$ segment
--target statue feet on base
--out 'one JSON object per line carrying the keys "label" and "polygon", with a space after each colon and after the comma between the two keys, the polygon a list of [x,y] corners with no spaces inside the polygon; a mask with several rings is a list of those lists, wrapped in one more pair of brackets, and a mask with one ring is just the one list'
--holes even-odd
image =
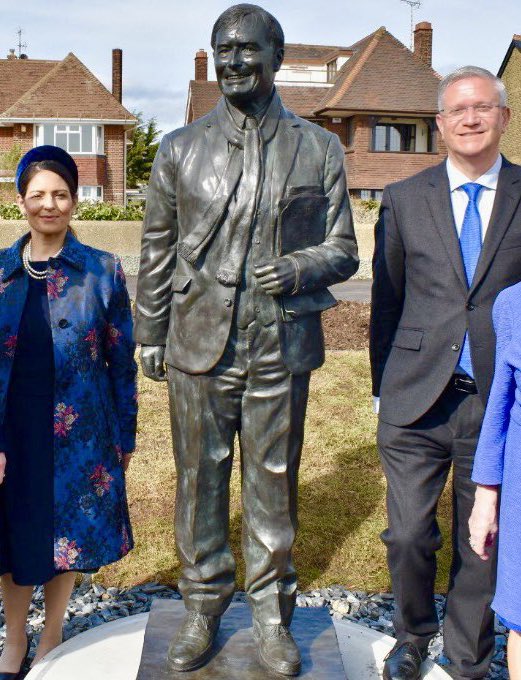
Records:
{"label": "statue feet on base", "polygon": [[168,652],[168,663],[171,668],[177,671],[192,671],[202,666],[209,660],[220,623],[220,617],[202,614],[194,611],[189,611],[171,641]]}
{"label": "statue feet on base", "polygon": [[257,645],[259,658],[264,667],[273,672],[288,676],[296,676],[300,673],[301,667],[301,658],[299,650],[292,635],[287,626],[279,624],[275,625],[263,625],[254,620],[253,627],[253,635]]}

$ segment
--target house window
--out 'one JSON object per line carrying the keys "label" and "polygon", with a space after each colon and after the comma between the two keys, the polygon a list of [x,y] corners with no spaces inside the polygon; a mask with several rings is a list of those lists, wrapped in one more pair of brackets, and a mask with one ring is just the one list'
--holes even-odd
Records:
{"label": "house window", "polygon": [[347,147],[351,147],[353,145],[354,141],[354,121],[353,117],[351,117],[347,119],[347,131],[346,135]]}
{"label": "house window", "polygon": [[327,82],[330,83],[334,82],[336,78],[337,74],[337,61],[336,59],[327,63]]}
{"label": "house window", "polygon": [[416,124],[378,123],[373,129],[373,140],[372,151],[415,152],[416,148]]}
{"label": "house window", "polygon": [[103,200],[103,190],[102,186],[88,186],[84,185],[78,187],[78,197],[79,201],[99,202]]}
{"label": "house window", "polygon": [[54,145],[62,148],[72,154],[104,154],[103,130],[103,126],[90,124],[41,124],[35,126],[36,130],[35,146],[46,144]]}
{"label": "house window", "polygon": [[360,189],[360,200],[368,200],[373,199],[378,201],[382,201],[383,190]]}

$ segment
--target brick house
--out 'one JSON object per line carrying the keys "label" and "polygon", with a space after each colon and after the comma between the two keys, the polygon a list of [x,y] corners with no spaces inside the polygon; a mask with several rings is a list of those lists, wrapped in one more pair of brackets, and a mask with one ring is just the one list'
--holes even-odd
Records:
{"label": "brick house", "polygon": [[[286,44],[284,63],[276,78],[278,91],[285,106],[300,116],[321,125],[338,134],[346,152],[346,169],[351,196],[380,199],[383,188],[387,183],[399,180],[440,162],[445,156],[445,147],[436,129],[437,91],[440,78],[432,68],[432,28],[429,22],[420,22],[414,31],[414,52],[409,50],[383,27],[349,47],[296,44]],[[195,56],[195,80],[190,81],[186,113],[186,124],[206,114],[216,103],[220,95],[217,82],[208,80],[208,55],[200,49]]]}
{"label": "brick house", "polygon": [[74,157],[79,169],[79,199],[110,202],[123,204],[125,200],[126,150],[128,133],[136,125],[137,119],[122,106],[122,50],[114,49],[112,55],[112,92],[108,91],[75,55],[70,53],[61,61],[39,60],[25,57],[17,58],[13,52],[5,59],[0,59],[0,153],[8,152],[15,145],[19,145],[23,153],[40,144],[54,144],[67,150]]}
{"label": "brick house", "polygon": [[501,152],[511,161],[518,164],[521,164],[521,35],[514,34],[513,38],[498,72],[498,76],[502,79],[507,89],[509,102],[513,115],[506,132],[502,137],[500,148]]}

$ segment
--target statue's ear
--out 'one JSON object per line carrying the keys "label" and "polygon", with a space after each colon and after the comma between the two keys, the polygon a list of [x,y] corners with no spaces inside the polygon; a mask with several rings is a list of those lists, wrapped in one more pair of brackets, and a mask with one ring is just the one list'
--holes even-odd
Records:
{"label": "statue's ear", "polygon": [[284,57],[285,52],[284,48],[278,48],[275,50],[274,57],[274,61],[273,70],[276,72],[280,70]]}

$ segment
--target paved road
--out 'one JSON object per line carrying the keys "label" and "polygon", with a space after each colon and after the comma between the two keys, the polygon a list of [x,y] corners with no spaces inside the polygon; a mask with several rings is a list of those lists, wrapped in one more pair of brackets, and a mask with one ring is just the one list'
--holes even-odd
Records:
{"label": "paved road", "polygon": [[[342,300],[346,300],[360,302],[370,302],[370,295],[371,281],[367,280],[351,280],[331,287],[331,290],[337,299]],[[136,286],[137,276],[129,276],[127,278],[127,284],[130,296],[134,299],[136,294]]]}

